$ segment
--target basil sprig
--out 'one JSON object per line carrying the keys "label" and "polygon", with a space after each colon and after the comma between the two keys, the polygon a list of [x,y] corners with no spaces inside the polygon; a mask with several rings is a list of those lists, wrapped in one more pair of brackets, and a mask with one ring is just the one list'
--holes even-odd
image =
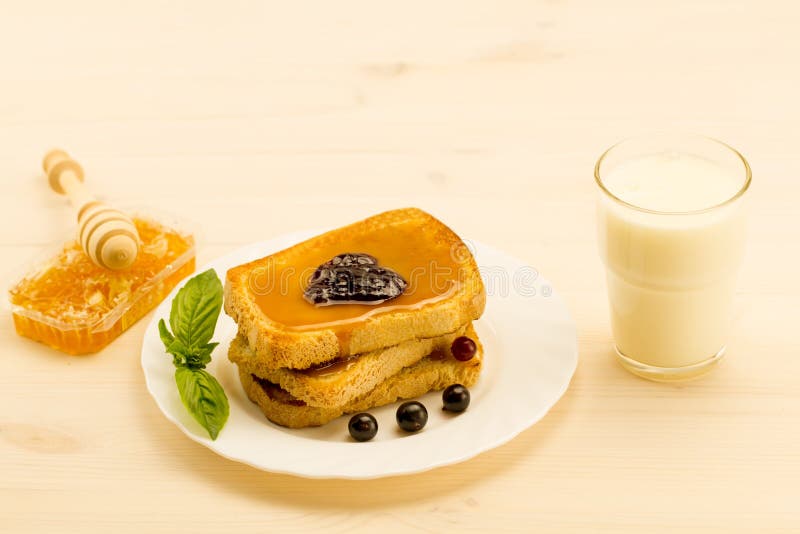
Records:
{"label": "basil sprig", "polygon": [[175,379],[182,402],[193,418],[207,430],[212,440],[216,439],[228,419],[229,407],[227,396],[218,381],[203,368],[211,361],[211,354],[218,343],[211,342],[222,305],[223,287],[215,271],[211,269],[192,278],[180,289],[172,303],[169,320],[172,333],[162,318],[158,324],[159,333],[167,353],[172,354],[175,367]]}

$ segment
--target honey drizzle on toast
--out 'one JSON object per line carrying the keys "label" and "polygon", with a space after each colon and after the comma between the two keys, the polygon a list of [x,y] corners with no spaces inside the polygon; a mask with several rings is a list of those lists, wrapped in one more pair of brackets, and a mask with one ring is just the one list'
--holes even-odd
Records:
{"label": "honey drizzle on toast", "polygon": [[[399,221],[389,227],[366,233],[360,233],[317,248],[298,257],[284,257],[268,265],[263,274],[267,283],[258,284],[262,289],[251,287],[256,303],[267,316],[291,330],[303,331],[331,328],[335,331],[343,354],[349,353],[350,332],[355,326],[375,315],[396,311],[412,311],[450,297],[458,290],[461,283],[461,265],[449,243],[439,243],[425,226],[412,222]],[[345,252],[370,254],[379,260],[379,264],[397,271],[409,284],[405,292],[398,297],[379,304],[343,304],[319,307],[311,304],[303,298],[303,292],[311,275],[318,266],[337,255]]]}

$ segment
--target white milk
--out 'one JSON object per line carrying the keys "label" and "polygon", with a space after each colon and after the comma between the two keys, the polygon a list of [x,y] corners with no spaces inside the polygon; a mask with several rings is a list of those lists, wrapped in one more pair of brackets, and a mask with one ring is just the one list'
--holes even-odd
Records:
{"label": "white milk", "polygon": [[[627,206],[601,191],[598,207],[600,254],[606,265],[612,328],[617,349],[626,357],[656,367],[675,368],[693,365],[708,360],[724,350],[736,274],[743,252],[745,223],[741,198],[719,207],[699,213],[687,214],[650,213]],[[647,210],[662,212],[690,212],[714,207],[734,197],[744,184],[743,171],[738,174],[714,161],[690,154],[656,153],[626,160],[602,170],[601,180],[606,189],[620,200]]]}

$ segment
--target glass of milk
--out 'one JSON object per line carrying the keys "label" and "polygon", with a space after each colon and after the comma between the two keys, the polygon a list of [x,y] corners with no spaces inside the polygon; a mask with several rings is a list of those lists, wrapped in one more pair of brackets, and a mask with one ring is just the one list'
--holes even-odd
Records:
{"label": "glass of milk", "polygon": [[694,378],[710,370],[724,356],[732,299],[745,244],[745,194],[751,182],[751,170],[744,156],[726,144],[704,136],[660,134],[626,140],[612,147],[601,156],[595,167],[595,178],[599,191],[597,203],[599,250],[606,268],[612,330],[618,359],[624,367],[635,374],[653,380],[670,381]]}

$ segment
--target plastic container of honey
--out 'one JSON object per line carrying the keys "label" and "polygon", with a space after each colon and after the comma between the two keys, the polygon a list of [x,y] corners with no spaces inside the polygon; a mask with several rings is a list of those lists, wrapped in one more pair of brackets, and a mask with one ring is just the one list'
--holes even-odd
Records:
{"label": "plastic container of honey", "polygon": [[77,240],[70,240],[51,249],[38,258],[9,290],[12,315],[17,333],[43,343],[66,353],[76,355],[96,352],[107,345],[164,299],[179,281],[195,271],[195,236],[187,230],[186,225],[144,212],[132,212],[132,217],[141,241],[138,257],[131,267],[121,271],[112,271],[95,265],[84,252]]}

